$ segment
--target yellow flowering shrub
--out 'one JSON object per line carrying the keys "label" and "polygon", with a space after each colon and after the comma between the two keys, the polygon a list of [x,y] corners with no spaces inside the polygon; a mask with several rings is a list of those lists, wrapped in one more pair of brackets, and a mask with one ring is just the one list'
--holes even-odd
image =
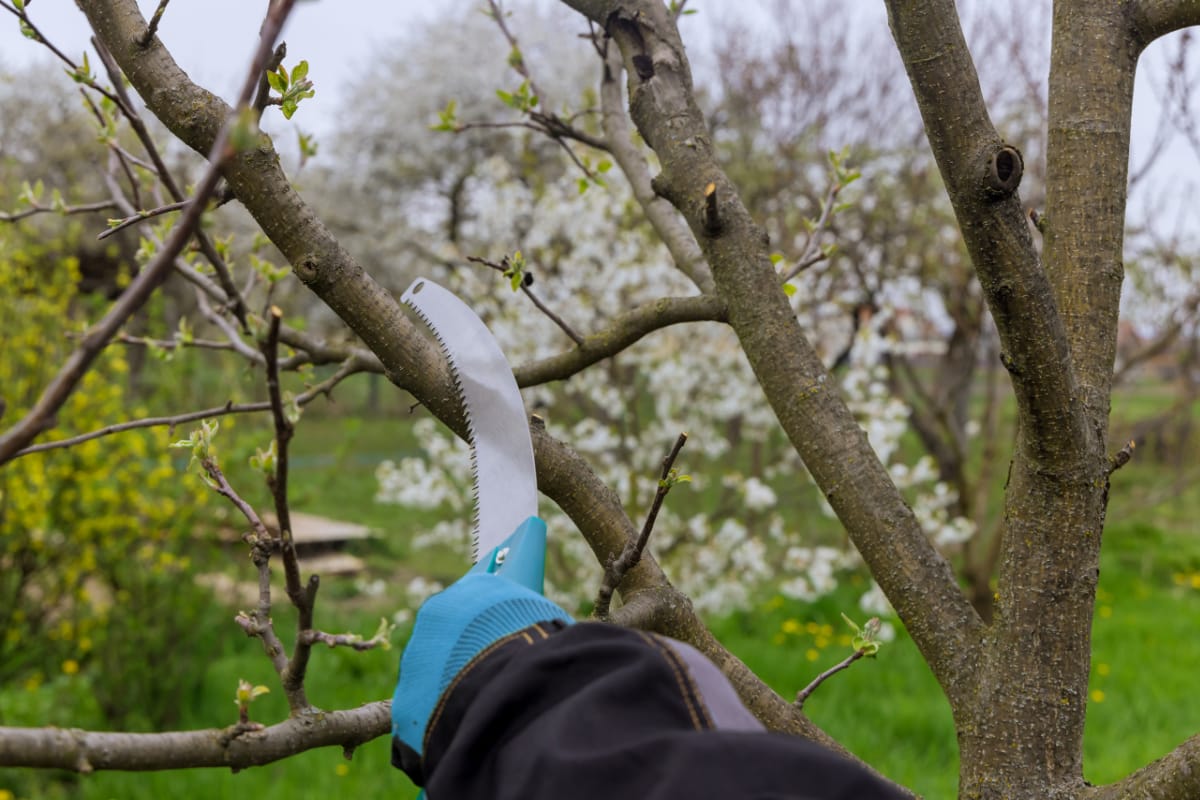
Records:
{"label": "yellow flowering shrub", "polygon": [[[0,685],[36,687],[54,675],[83,679],[90,665],[103,659],[109,669],[128,670],[130,660],[163,669],[198,608],[162,606],[186,600],[185,606],[199,606],[196,593],[190,591],[188,534],[207,497],[196,481],[180,479],[185,465],[173,463],[166,429],[131,431],[16,459],[0,468]],[[38,245],[6,246],[0,236],[0,393],[4,406],[0,427],[11,425],[28,411],[62,364],[100,298],[79,297],[76,261],[53,257]],[[107,348],[57,415],[55,426],[36,441],[63,439],[148,413],[130,400],[127,362],[120,347]],[[120,697],[107,704],[101,695],[101,706],[111,705],[113,714],[125,714]],[[106,675],[106,679],[128,682],[128,676]]]}

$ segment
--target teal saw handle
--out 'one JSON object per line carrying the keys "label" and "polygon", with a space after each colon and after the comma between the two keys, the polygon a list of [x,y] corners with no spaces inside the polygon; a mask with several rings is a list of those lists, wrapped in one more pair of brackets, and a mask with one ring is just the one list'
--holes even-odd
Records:
{"label": "teal saw handle", "polygon": [[538,516],[530,516],[508,537],[490,552],[483,555],[467,574],[482,574],[489,573],[504,577],[540,594],[544,594],[544,577],[546,546],[546,523]]}

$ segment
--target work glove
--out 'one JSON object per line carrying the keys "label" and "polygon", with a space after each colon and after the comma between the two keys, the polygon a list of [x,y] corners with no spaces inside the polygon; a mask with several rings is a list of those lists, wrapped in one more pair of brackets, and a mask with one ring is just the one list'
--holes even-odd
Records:
{"label": "work glove", "polygon": [[482,558],[467,574],[443,591],[429,598],[419,609],[410,639],[403,653],[392,705],[393,764],[421,783],[421,758],[428,721],[443,692],[462,668],[495,641],[539,622],[557,619],[570,622],[570,615],[541,594],[545,552],[545,524],[540,518],[530,517],[506,541]]}

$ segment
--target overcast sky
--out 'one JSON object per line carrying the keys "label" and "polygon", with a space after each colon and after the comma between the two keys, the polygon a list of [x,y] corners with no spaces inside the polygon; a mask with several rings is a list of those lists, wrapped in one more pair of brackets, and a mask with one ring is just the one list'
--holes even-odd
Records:
{"label": "overcast sky", "polygon": [[[317,95],[306,102],[296,120],[301,128],[320,137],[333,131],[346,85],[372,68],[372,55],[402,39],[413,27],[422,28],[440,15],[448,15],[451,25],[456,14],[477,13],[483,0],[305,0],[296,4],[283,35],[289,46],[289,65],[301,58],[309,60]],[[175,0],[168,7],[159,31],[162,39],[184,69],[201,84],[228,99],[236,94],[255,43],[266,0]],[[31,17],[47,37],[76,60],[88,46],[90,30],[73,0],[28,0]],[[1142,58],[1135,97],[1133,164],[1138,166],[1153,136],[1158,115],[1151,81],[1162,62],[1166,43],[1159,42]],[[1183,183],[1200,183],[1200,165],[1194,152],[1177,136],[1141,192],[1151,198],[1178,192]],[[690,5],[701,13],[684,19],[683,34],[698,66],[723,13],[729,10],[728,0],[694,0]],[[17,35],[13,18],[0,13],[0,68],[23,65],[47,57],[44,48]],[[867,25],[886,25],[883,0],[845,0]],[[1190,217],[1188,226],[1200,230],[1200,205],[1187,193],[1174,206]],[[751,19],[766,2],[739,2],[738,16]],[[138,0],[148,18],[158,0]],[[286,130],[286,124],[269,116],[268,130]],[[1136,217],[1140,201],[1136,194],[1130,207]]]}

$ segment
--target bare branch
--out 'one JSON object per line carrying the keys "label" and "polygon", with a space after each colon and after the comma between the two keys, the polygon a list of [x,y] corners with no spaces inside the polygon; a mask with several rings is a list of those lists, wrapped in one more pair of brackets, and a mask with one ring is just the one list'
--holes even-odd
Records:
{"label": "bare branch", "polygon": [[[147,418],[112,425],[87,433],[65,439],[33,445],[16,453],[12,458],[17,458],[34,453],[70,447],[91,440],[130,430],[166,426],[173,428],[186,423],[233,414],[262,412],[272,410],[270,402],[239,404],[229,402],[222,406],[176,415]],[[333,388],[345,378],[360,372],[382,372],[381,368],[363,362],[358,357],[350,357],[335,374],[325,381],[297,396],[296,403],[302,407],[321,395],[329,396]]]}
{"label": "bare branch", "polygon": [[146,220],[165,214],[181,210],[187,207],[189,201],[181,201],[160,206],[156,208],[139,211],[135,214],[113,222],[112,226],[98,235],[97,239],[102,240],[111,236],[120,231]]}
{"label": "bare branch", "polygon": [[148,46],[156,34],[161,19],[170,1],[171,0],[160,0],[147,26],[145,33],[139,40],[139,45],[144,48]]}
{"label": "bare branch", "polygon": [[[532,273],[525,273],[526,277],[521,280],[520,288],[539,310],[555,323],[562,331],[578,345],[583,345],[583,338],[567,323],[557,314],[550,309],[531,289]],[[507,274],[511,268],[509,264],[509,257],[505,257],[502,263],[496,263],[480,257],[469,256],[467,261],[477,263],[493,268],[502,274]]]}
{"label": "bare branch", "polygon": [[340,646],[349,647],[355,651],[362,652],[378,648],[386,650],[390,648],[389,638],[395,626],[387,623],[386,619],[382,619],[379,628],[375,635],[368,639],[356,634],[330,634],[322,631],[311,629],[300,630],[298,634],[298,642],[308,645],[323,644],[331,648]]}
{"label": "bare branch", "polygon": [[1200,5],[1192,0],[1135,0],[1131,19],[1133,28],[1142,49],[1157,39],[1172,32],[1191,26],[1200,25]]}
{"label": "bare branch", "polygon": [[1157,800],[1192,800],[1200,794],[1200,734],[1196,734],[1182,743],[1168,754],[1118,782],[1104,786],[1090,787],[1081,792],[1081,800],[1124,800],[1128,798],[1153,798]]}
{"label": "bare branch", "polygon": [[212,307],[204,293],[197,291],[196,296],[198,308],[205,319],[223,332],[232,349],[252,363],[261,366],[264,362],[262,354],[244,341],[231,323],[220,313]]}
{"label": "bare branch", "polygon": [[[183,199],[183,193],[164,162],[145,123],[137,112],[125,88],[121,69],[99,37],[92,37],[92,43],[101,59],[121,101],[119,106],[152,162],[153,170],[174,200],[179,201]],[[220,256],[208,234],[198,229],[196,236],[201,252],[213,267],[222,288],[244,330],[249,330],[244,300],[233,283],[228,266]],[[118,154],[123,154],[115,143],[110,144]]]}
{"label": "bare branch", "polygon": [[[234,621],[245,631],[246,635],[259,638],[267,655],[278,674],[282,675],[288,663],[283,646],[274,630],[271,614],[271,579],[269,560],[273,542],[270,532],[252,506],[239,495],[228,482],[214,457],[206,452],[196,457],[206,476],[208,484],[219,494],[229,500],[248,521],[252,530],[243,535],[243,540],[250,545],[250,555],[258,573],[259,603],[254,612],[239,612]],[[293,711],[308,706],[301,691],[298,702],[294,702],[295,695],[288,692],[288,701]]]}
{"label": "bare branch", "polygon": [[1131,439],[1115,454],[1109,457],[1109,462],[1108,475],[1110,476],[1115,472],[1120,469],[1132,459],[1133,452],[1136,447],[1136,442]]}
{"label": "bare branch", "polygon": [[661,506],[670,490],[679,480],[673,467],[675,460],[688,438],[686,433],[681,433],[663,462],[657,489],[645,522],[637,539],[630,538],[619,556],[608,565],[595,601],[594,616],[603,621],[608,619],[612,595],[626,575],[640,560],[647,544]]}
{"label": "bare branch", "polygon": [[56,213],[66,215],[73,215],[100,212],[115,208],[115,204],[111,201],[100,201],[94,203],[75,205],[65,205],[57,208],[36,203],[31,204],[31,208],[18,212],[0,212],[0,222],[15,222],[42,213]]}
{"label": "bare branch", "polygon": [[120,326],[142,306],[165,277],[175,258],[182,250],[199,221],[205,200],[215,187],[220,177],[221,164],[233,153],[226,148],[227,132],[223,131],[217,143],[210,166],[201,180],[187,210],[158,254],[133,280],[101,320],[82,340],[28,413],[0,437],[0,464],[6,463],[38,435],[54,425],[54,416],[73,391],[95,359],[116,333]]}
{"label": "bare branch", "polygon": [[658,195],[653,187],[646,159],[633,138],[623,101],[621,82],[623,67],[620,53],[615,46],[604,58],[601,87],[602,123],[613,159],[624,175],[645,215],[671,254],[677,268],[690,278],[704,295],[715,292],[711,271],[699,246],[684,220],[666,199]]}
{"label": "bare branch", "polygon": [[237,725],[230,728],[158,733],[115,733],[56,728],[22,728],[0,727],[0,767],[54,768],[84,773],[106,770],[150,771],[202,767],[226,767],[236,770],[268,764],[317,747],[340,746],[347,752],[390,731],[390,701],[376,701],[352,710],[309,712],[294,715],[282,722],[256,731],[235,734]]}
{"label": "bare branch", "polygon": [[41,44],[51,51],[60,61],[67,65],[68,70],[76,80],[111,100],[120,107],[121,101],[110,90],[97,84],[92,77],[75,62],[44,36],[30,18],[25,8],[17,8],[5,2],[0,4],[0,8],[17,17],[20,21],[24,33],[28,38]]}
{"label": "bare branch", "polygon": [[846,669],[866,654],[866,650],[860,649],[854,651],[842,661],[818,675],[803,689],[797,695],[795,704],[798,708],[802,708],[807,699],[812,695],[819,686],[836,673]]}
{"label": "bare branch", "polygon": [[613,318],[605,328],[583,337],[577,348],[517,368],[515,372],[518,384],[525,387],[564,379],[606,358],[612,357],[654,331],[684,322],[715,321],[724,322],[726,318],[725,305],[719,298],[707,295],[679,298],[663,298],[644,304]]}
{"label": "bare branch", "polygon": [[[267,336],[262,345],[262,352],[266,365],[268,390],[275,431],[275,468],[267,477],[274,501],[279,528],[279,539],[284,567],[286,592],[298,614],[297,626],[299,631],[311,630],[313,626],[313,611],[319,584],[319,577],[312,574],[306,586],[302,586],[297,555],[293,539],[288,498],[288,445],[294,433],[294,427],[284,407],[280,383],[277,353],[282,313],[278,307],[272,306],[269,310],[270,322]],[[304,683],[312,642],[299,635],[292,654],[282,675],[284,688],[294,709],[308,705],[304,695]]]}

